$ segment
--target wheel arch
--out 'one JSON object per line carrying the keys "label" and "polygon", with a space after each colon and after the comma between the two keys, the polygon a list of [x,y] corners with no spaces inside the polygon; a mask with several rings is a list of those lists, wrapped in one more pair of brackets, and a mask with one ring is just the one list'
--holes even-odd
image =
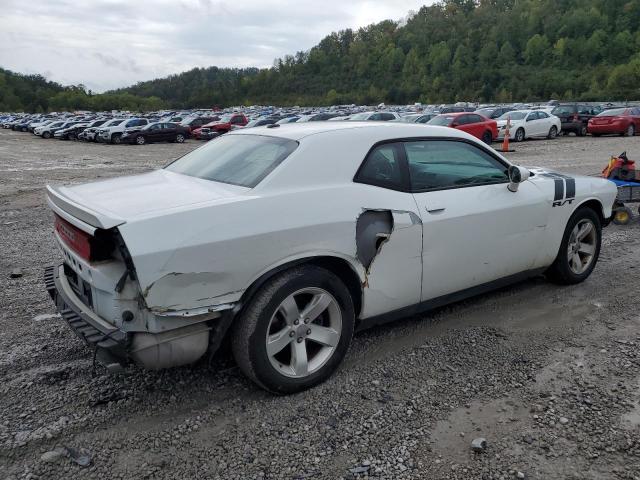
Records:
{"label": "wheel arch", "polygon": [[593,210],[597,213],[603,227],[606,224],[607,220],[602,202],[596,198],[590,198],[583,201],[577,205],[572,213],[572,215],[581,208],[589,208]]}
{"label": "wheel arch", "polygon": [[276,266],[255,279],[242,295],[235,313],[237,315],[244,307],[262,286],[275,276],[294,267],[302,265],[313,265],[324,268],[332,272],[342,280],[347,288],[350,294],[354,304],[355,316],[357,319],[362,309],[363,293],[362,283],[360,277],[352,264],[344,258],[328,255],[321,255],[302,258],[290,261]]}

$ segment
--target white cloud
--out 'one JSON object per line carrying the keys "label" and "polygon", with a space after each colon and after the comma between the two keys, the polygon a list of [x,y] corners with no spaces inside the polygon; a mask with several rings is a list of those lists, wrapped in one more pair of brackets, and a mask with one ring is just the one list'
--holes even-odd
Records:
{"label": "white cloud", "polygon": [[246,0],[234,2],[215,0],[97,0],[90,2],[79,0],[29,0],[2,0],[2,14],[0,18],[0,66],[17,72],[46,74],[47,78],[66,84],[84,84],[95,91],[102,91],[199,67],[213,66],[230,67],[270,66],[275,58],[310,48],[332,31],[363,26],[386,19],[398,20],[434,0]]}

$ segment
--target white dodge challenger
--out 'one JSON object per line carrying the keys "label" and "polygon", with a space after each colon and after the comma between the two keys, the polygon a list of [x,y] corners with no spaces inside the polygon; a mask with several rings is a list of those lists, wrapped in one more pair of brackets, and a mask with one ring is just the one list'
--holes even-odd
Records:
{"label": "white dodge challenger", "polygon": [[616,193],[616,185],[606,180],[514,166],[495,151],[468,134],[451,128],[397,123],[315,122],[234,131],[214,140],[157,171],[69,187],[47,187],[48,202],[55,215],[55,238],[63,254],[62,264],[47,269],[44,281],[62,316],[81,338],[95,349],[96,358],[113,371],[130,362],[155,370],[196,362],[228,342],[242,371],[261,387],[284,395],[316,385],[332,374],[346,354],[355,330],[424,311],[543,272],[551,281],[568,284],[584,281],[595,268],[600,249],[602,227],[608,223]]}

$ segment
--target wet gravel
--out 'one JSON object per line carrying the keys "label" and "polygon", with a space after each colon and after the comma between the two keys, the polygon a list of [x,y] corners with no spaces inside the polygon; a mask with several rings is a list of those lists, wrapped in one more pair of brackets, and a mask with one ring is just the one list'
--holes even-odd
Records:
{"label": "wet gravel", "polygon": [[[199,145],[194,142],[142,146],[108,146],[40,139],[30,135],[2,130],[0,134],[0,413],[0,478],[109,478],[294,479],[298,478],[475,479],[640,479],[640,244],[640,223],[605,228],[602,257],[591,279],[580,285],[561,288],[535,279],[420,316],[358,334],[343,366],[325,385],[290,397],[274,397],[252,386],[223,353],[207,364],[155,373],[131,369],[120,375],[109,375],[99,368],[92,376],[91,354],[56,314],[42,284],[42,269],[58,259],[51,236],[51,216],[44,201],[43,186],[47,183],[73,183],[153,169]],[[516,145],[511,158],[517,162],[595,175],[611,156],[627,149],[630,158],[640,158],[640,138],[562,138],[552,141],[534,141]],[[486,438],[486,447],[473,451],[472,441]]]}

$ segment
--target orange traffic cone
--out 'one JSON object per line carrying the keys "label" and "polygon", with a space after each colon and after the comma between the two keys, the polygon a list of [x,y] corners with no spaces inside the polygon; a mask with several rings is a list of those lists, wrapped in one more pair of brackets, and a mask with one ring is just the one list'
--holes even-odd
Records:
{"label": "orange traffic cone", "polygon": [[505,131],[502,147],[502,152],[506,153],[507,152],[513,152],[516,150],[511,150],[509,145],[510,129],[511,125],[510,124],[510,117],[507,117],[507,121]]}

